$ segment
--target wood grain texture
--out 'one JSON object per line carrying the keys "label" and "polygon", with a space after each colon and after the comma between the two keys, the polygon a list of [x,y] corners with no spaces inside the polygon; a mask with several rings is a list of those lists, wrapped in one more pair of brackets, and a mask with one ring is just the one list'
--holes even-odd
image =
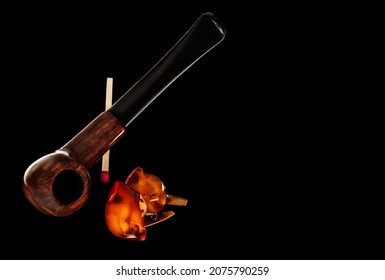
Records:
{"label": "wood grain texture", "polygon": [[[124,133],[124,126],[110,112],[106,111],[98,116],[81,131],[60,149],[37,160],[28,167],[24,175],[23,184],[23,190],[26,197],[36,209],[48,215],[57,216],[67,216],[79,210],[87,200],[89,196],[91,188],[91,179],[88,171],[103,155],[106,151],[110,149],[113,145]],[[53,187],[56,176],[65,170],[71,170],[77,173],[80,177],[83,184],[83,189],[79,197],[74,201],[69,203],[65,203],[59,200],[54,194]]]}
{"label": "wood grain texture", "polygon": [[116,142],[124,134],[124,127],[113,114],[108,111],[105,111],[96,118],[64,146],[60,150],[66,152],[75,160],[83,165],[87,169],[93,166]]}

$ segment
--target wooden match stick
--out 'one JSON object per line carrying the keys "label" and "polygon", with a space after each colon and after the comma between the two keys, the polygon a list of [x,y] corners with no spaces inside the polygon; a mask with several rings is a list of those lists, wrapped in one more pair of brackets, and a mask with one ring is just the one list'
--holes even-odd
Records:
{"label": "wooden match stick", "polygon": [[[109,177],[109,164],[110,150],[109,150],[103,155],[102,160],[102,167],[100,181],[105,184],[109,183],[110,178]],[[113,79],[109,77],[108,79],[107,77],[106,90],[105,110],[108,110],[112,105],[112,91]]]}

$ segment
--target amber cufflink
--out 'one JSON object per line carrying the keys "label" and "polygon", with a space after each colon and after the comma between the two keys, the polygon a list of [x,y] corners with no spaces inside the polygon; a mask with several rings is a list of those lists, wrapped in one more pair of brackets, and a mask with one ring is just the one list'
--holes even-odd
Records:
{"label": "amber cufflink", "polygon": [[166,205],[183,206],[187,206],[187,199],[177,196],[167,195],[166,188],[162,181],[156,175],[145,173],[141,167],[137,167],[132,171],[124,182],[116,181],[111,188],[106,204],[105,213],[105,218],[107,226],[112,234],[120,238],[135,241],[145,241],[147,232],[146,228],[150,226],[166,220],[175,215],[174,211],[163,211]]}

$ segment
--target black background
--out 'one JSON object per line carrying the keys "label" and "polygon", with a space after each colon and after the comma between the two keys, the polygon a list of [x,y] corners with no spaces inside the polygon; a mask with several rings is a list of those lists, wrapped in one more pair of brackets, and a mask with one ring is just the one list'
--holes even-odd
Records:
{"label": "black background", "polygon": [[[3,43],[2,84],[3,111],[2,116],[3,174],[1,214],[0,259],[370,259],[383,258],[384,247],[383,210],[378,183],[372,180],[378,170],[366,157],[370,152],[370,128],[364,118],[367,108],[347,72],[351,64],[350,49],[343,41],[350,28],[331,7],[290,6],[277,4],[248,6],[207,1],[176,4],[114,5],[108,2],[83,7],[67,3],[57,7],[34,4],[29,6],[7,8],[3,11],[12,15],[2,26]],[[61,147],[104,110],[106,78],[113,77],[114,100],[121,96],[169,50],[201,14],[210,11],[223,21],[227,32],[224,40],[175,81],[127,127],[124,137],[111,149],[110,168],[111,184],[102,186],[99,181],[101,161],[90,170],[93,183],[90,198],[81,210],[68,217],[49,217],[39,212],[25,199],[22,189],[23,173],[33,161]],[[147,241],[135,243],[114,237],[107,229],[104,219],[104,206],[113,181],[122,181],[137,166],[161,178],[170,194],[181,196],[189,200],[187,207],[172,208],[177,216],[147,229]]]}

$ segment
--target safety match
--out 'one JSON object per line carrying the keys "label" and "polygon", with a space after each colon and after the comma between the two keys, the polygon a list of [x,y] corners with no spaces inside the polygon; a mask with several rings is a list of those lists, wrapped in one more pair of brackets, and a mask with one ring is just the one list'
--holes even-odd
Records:
{"label": "safety match", "polygon": [[[101,175],[100,179],[101,183],[105,184],[109,183],[110,178],[109,175],[109,164],[110,150],[109,150],[103,155],[102,160],[102,166]],[[112,78],[107,78],[106,91],[105,110],[108,110],[112,105]]]}

